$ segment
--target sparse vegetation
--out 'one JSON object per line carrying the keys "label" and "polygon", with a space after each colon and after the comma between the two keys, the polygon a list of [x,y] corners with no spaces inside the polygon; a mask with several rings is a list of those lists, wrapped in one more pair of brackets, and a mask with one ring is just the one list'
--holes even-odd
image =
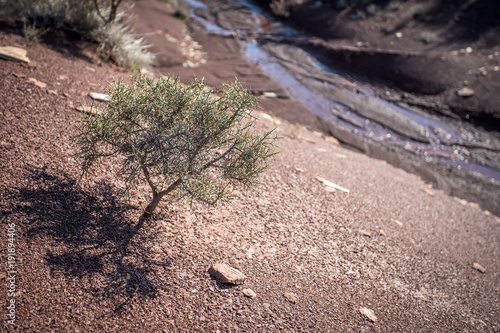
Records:
{"label": "sparse vegetation", "polygon": [[24,21],[23,28],[23,33],[25,38],[28,43],[32,43],[34,45],[39,45],[42,39],[43,35],[45,35],[49,29],[45,29],[39,28],[37,27],[35,22],[34,21],[31,25]]}
{"label": "sparse vegetation", "polygon": [[145,217],[151,216],[162,198],[183,198],[212,205],[228,200],[230,186],[241,184],[249,188],[257,184],[257,177],[267,166],[269,157],[274,156],[272,131],[259,135],[253,128],[254,120],[249,111],[255,106],[256,100],[237,82],[231,85],[225,85],[218,98],[213,96],[216,91],[206,86],[203,81],[195,81],[185,88],[174,77],[167,77],[156,80],[143,76],[133,77],[131,86],[118,82],[111,84],[107,91],[109,98],[104,111],[98,115],[85,115],[77,126],[77,134],[74,139],[80,148],[76,156],[84,172],[89,171],[102,158],[119,156],[123,164],[117,176],[124,179],[126,193],[140,182],[148,183],[152,191],[152,200],[143,212]]}
{"label": "sparse vegetation", "polygon": [[288,7],[286,4],[285,0],[273,0],[270,5],[271,10],[272,10],[275,15],[280,17],[287,18],[290,16],[290,12]]}
{"label": "sparse vegetation", "polygon": [[179,18],[183,20],[187,20],[189,17],[189,15],[186,9],[180,6],[178,6],[175,11],[174,15]]}
{"label": "sparse vegetation", "polygon": [[63,29],[75,32],[87,39],[99,43],[99,54],[103,59],[113,61],[118,65],[134,71],[150,67],[154,61],[154,56],[147,51],[142,39],[137,39],[131,34],[131,30],[123,22],[124,13],[118,9],[123,0],[22,0],[24,1],[9,2],[2,7],[11,14],[20,17],[26,22],[25,35],[29,38],[37,38],[37,32],[32,28],[43,29],[50,28]]}

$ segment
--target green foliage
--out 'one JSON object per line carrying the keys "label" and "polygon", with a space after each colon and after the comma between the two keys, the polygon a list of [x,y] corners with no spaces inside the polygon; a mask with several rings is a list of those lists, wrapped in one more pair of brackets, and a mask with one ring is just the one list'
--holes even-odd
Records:
{"label": "green foliage", "polygon": [[[156,80],[143,76],[132,77],[132,85],[126,85],[121,81],[112,83],[106,91],[110,97],[103,112],[97,115],[84,115],[77,127],[77,134],[74,139],[80,148],[76,156],[85,172],[89,170],[102,158],[116,155],[122,157],[122,165],[118,175],[125,180],[126,191],[141,182],[147,182],[153,191],[153,200],[145,211],[145,216],[150,216],[163,196],[167,195],[171,198],[185,198],[213,205],[228,199],[230,185],[242,184],[248,188],[257,184],[257,176],[266,169],[269,157],[275,154],[274,149],[272,131],[261,135],[254,131],[254,118],[250,112],[257,100],[237,83],[224,85],[222,92],[206,87],[203,81],[196,81],[184,88],[176,78],[166,77]],[[214,97],[213,93],[218,93],[220,97]]]}
{"label": "green foliage", "polygon": [[182,7],[179,6],[175,11],[174,16],[182,20],[186,20],[189,19],[189,15],[187,11]]}
{"label": "green foliage", "polygon": [[273,12],[275,15],[280,17],[287,18],[290,16],[290,12],[288,7],[285,2],[285,0],[272,0],[271,4],[270,2],[270,7]]}
{"label": "green foliage", "polygon": [[25,20],[23,27],[23,34],[25,38],[28,43],[32,43],[34,45],[39,45],[42,39],[43,35],[45,35],[49,29],[46,29],[38,28],[34,22],[32,25],[27,24]]}
{"label": "green foliage", "polygon": [[124,14],[117,9],[123,0],[23,0],[14,2],[8,5],[8,14],[19,16],[26,22],[28,37],[37,37],[36,32],[32,27],[39,29],[51,27],[58,29],[63,29],[75,32],[87,39],[99,43],[99,56],[105,60],[109,60],[132,71],[138,71],[142,68],[149,68],[154,61],[154,56],[147,51],[142,39],[136,39],[132,34],[129,28],[122,21]]}

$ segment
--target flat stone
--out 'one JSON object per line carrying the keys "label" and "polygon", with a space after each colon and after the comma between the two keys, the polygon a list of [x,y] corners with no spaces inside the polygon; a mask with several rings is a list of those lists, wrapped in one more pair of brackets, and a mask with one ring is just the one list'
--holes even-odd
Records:
{"label": "flat stone", "polygon": [[250,298],[255,298],[257,296],[255,292],[252,290],[248,288],[244,289],[242,290],[244,291],[242,291],[244,295]]}
{"label": "flat stone", "polygon": [[360,234],[367,237],[371,237],[372,235],[372,233],[368,231],[363,229],[360,229],[358,230],[359,234]]}
{"label": "flat stone", "polygon": [[93,92],[91,92],[87,95],[90,97],[94,100],[101,101],[109,101],[109,96],[106,94],[99,93]]}
{"label": "flat stone", "polygon": [[476,92],[472,89],[468,87],[464,87],[457,91],[458,96],[465,97],[470,97],[474,95],[475,93]]}
{"label": "flat stone", "polygon": [[30,77],[29,79],[28,77],[28,82],[32,83],[36,86],[38,86],[38,87],[43,89],[47,87],[47,84],[43,82],[37,80],[37,79]]}
{"label": "flat stone", "polygon": [[373,310],[363,307],[359,309],[359,312],[362,314],[371,321],[373,322],[377,322],[378,318],[375,315]]}
{"label": "flat stone", "polygon": [[285,292],[284,295],[285,298],[290,302],[294,304],[296,304],[298,301],[299,300],[298,295],[294,294],[296,293],[289,292]]}
{"label": "flat stone", "polygon": [[17,61],[25,63],[29,63],[30,61],[28,57],[26,57],[26,55],[27,51],[24,49],[16,47],[10,46],[2,46],[4,47],[0,47],[0,58],[1,58],[12,61]]}
{"label": "flat stone", "polygon": [[486,271],[486,270],[483,266],[478,263],[473,263],[473,268],[477,270],[482,273],[485,273]]}
{"label": "flat stone", "polygon": [[237,285],[242,284],[246,281],[246,276],[241,272],[234,268],[222,263],[217,263],[213,265],[208,271],[210,275],[214,277],[222,283],[234,284]]}

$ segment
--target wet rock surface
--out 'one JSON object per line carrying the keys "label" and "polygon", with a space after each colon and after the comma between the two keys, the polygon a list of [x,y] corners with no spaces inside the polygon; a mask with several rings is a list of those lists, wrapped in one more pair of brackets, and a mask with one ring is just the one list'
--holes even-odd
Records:
{"label": "wet rock surface", "polygon": [[[250,1],[233,2],[208,1],[202,6],[193,1],[194,21],[215,36],[238,41],[247,58],[282,85],[284,91],[277,92],[278,99],[299,100],[309,111],[306,117],[321,119],[320,129],[336,137],[343,143],[374,157],[384,159],[437,184],[448,192],[483,204],[485,208],[500,213],[500,204],[494,198],[500,190],[500,122],[495,115],[499,113],[495,97],[490,93],[485,94],[482,89],[495,87],[496,76],[488,76],[488,82],[481,82],[483,75],[471,77],[465,73],[475,67],[482,68],[478,50],[481,46],[467,47],[455,54],[451,47],[427,53],[428,43],[425,47],[408,38],[411,32],[402,33],[397,42],[370,32],[367,41],[354,43],[348,34],[341,38],[321,35],[322,39],[286,25],[287,22],[298,23],[292,19],[283,23]],[[304,18],[300,25],[321,23],[329,25],[323,15]],[[277,109],[276,114],[293,122],[299,110],[288,109],[284,112]],[[267,90],[252,81],[252,89],[259,94],[267,94]],[[369,21],[360,20],[349,26],[365,29]],[[313,12],[315,16],[321,10],[336,12],[325,5]],[[373,26],[382,29],[384,25],[375,22]],[[493,48],[483,52],[490,52],[495,60]],[[239,78],[251,77],[242,72]],[[470,86],[459,88],[463,81]]]}

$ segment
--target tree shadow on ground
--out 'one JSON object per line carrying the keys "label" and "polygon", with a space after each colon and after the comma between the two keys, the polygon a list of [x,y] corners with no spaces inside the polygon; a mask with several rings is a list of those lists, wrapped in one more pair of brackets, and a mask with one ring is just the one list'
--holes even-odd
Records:
{"label": "tree shadow on ground", "polygon": [[130,213],[133,207],[122,203],[110,187],[103,183],[94,193],[81,188],[74,179],[63,173],[50,174],[45,170],[30,170],[31,174],[29,186],[10,192],[10,200],[17,203],[17,207],[13,208],[12,213],[23,215],[29,223],[26,229],[25,236],[34,243],[41,241],[50,246],[45,255],[46,264],[53,270],[61,271],[67,276],[79,279],[84,290],[92,293],[98,297],[112,299],[116,305],[115,312],[120,312],[133,298],[156,298],[159,289],[152,278],[157,270],[171,265],[164,255],[161,260],[154,259],[154,255],[147,245],[156,235],[145,228],[143,217],[139,218],[134,221]]}

